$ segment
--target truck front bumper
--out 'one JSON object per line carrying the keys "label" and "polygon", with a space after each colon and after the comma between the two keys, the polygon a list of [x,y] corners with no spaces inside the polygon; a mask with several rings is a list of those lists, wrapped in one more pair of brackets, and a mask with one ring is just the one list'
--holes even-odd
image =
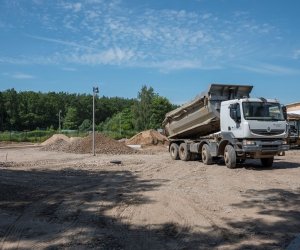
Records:
{"label": "truck front bumper", "polygon": [[285,142],[281,141],[264,141],[248,140],[244,140],[239,147],[238,152],[243,153],[256,153],[260,155],[266,154],[269,155],[274,155],[279,153],[285,151],[289,150],[289,145],[283,143]]}

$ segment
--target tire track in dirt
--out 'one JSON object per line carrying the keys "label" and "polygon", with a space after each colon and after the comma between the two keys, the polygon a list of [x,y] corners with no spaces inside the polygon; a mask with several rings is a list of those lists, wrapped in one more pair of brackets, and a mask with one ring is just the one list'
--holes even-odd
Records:
{"label": "tire track in dirt", "polygon": [[[164,188],[166,195],[159,199],[165,202],[168,201],[166,209],[175,212],[179,218],[183,219],[182,228],[191,228],[199,230],[203,229],[203,227],[212,229],[208,231],[214,232],[220,242],[221,241],[228,239],[228,233],[220,226],[219,226],[211,212],[207,212],[207,205],[204,200],[199,200],[199,189],[206,190],[206,194],[214,189],[209,186],[214,184],[209,182],[209,175],[206,169],[212,166],[205,166],[201,165],[199,166],[190,164],[192,165],[185,168],[185,172],[180,174],[171,179],[168,186]],[[183,237],[179,242],[180,247],[185,247],[186,242],[185,242]],[[196,169],[193,167],[196,166]]]}
{"label": "tire track in dirt", "polygon": [[[48,208],[42,205],[51,203],[51,201],[56,200],[55,197],[60,197],[64,198],[67,195],[72,191],[76,191],[77,190],[81,192],[99,185],[100,184],[91,183],[87,185],[83,182],[66,188],[64,187],[62,192],[62,187],[58,188],[45,197],[41,199],[30,204],[19,217],[15,220],[13,224],[10,225],[5,234],[1,242],[1,249],[10,249],[14,248],[18,249],[21,237],[25,227],[28,222],[28,218],[36,218],[36,215],[39,215],[44,208]],[[77,223],[78,218],[77,216],[74,220],[69,223],[67,227],[65,227],[63,231],[60,231],[60,233],[66,231]],[[29,247],[32,249],[37,249],[41,244],[33,244]],[[48,223],[50,223],[54,220],[52,217]],[[11,244],[12,241],[15,244]]]}
{"label": "tire track in dirt", "polygon": [[[207,169],[213,166],[205,166],[200,162],[173,162],[174,165],[165,165],[162,169],[159,164],[155,164],[142,168],[144,176],[154,178],[158,176],[163,179],[168,179],[168,185],[161,191],[165,194],[160,197],[156,194],[155,198],[159,199],[158,203],[164,202],[165,206],[165,209],[169,211],[173,216],[172,221],[180,221],[180,228],[186,229],[188,230],[192,228],[202,231],[204,227],[216,236],[216,240],[221,241],[228,240],[228,233],[218,222],[221,218],[215,220],[213,211],[207,211],[207,204],[201,204],[200,198],[196,195],[199,193],[199,189],[206,190],[206,193],[214,192],[214,183],[210,183],[209,176]],[[185,234],[182,232],[176,235],[179,250],[180,249],[186,247]],[[160,174],[154,174],[157,169]],[[195,217],[197,222],[200,220],[199,224],[195,223]],[[194,216],[188,216],[192,214]],[[178,169],[180,166],[181,170]]]}
{"label": "tire track in dirt", "polygon": [[[222,241],[228,240],[228,233],[216,222],[211,213],[205,213],[206,209],[203,205],[199,207],[192,196],[189,196],[185,193],[176,191],[176,192],[170,190],[169,195],[164,195],[160,198],[166,203],[166,208],[169,212],[169,214],[174,213],[177,217],[170,217],[171,221],[179,223],[181,229],[188,231],[186,232],[179,232],[176,236],[177,243],[178,245],[178,249],[182,249],[185,248],[187,243],[186,238],[186,233],[189,233],[191,230],[197,233],[210,235],[212,231],[215,239],[213,240]],[[204,242],[209,246],[211,246],[212,242]],[[170,196],[172,199],[170,200]]]}

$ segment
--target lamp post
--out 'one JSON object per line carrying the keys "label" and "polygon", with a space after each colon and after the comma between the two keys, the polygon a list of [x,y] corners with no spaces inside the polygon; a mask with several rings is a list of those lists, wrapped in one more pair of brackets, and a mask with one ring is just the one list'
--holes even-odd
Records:
{"label": "lamp post", "polygon": [[122,126],[121,128],[122,122],[121,124],[122,120],[121,122],[122,115],[120,112],[119,121],[119,127],[120,137],[122,137]]}
{"label": "lamp post", "polygon": [[93,150],[93,156],[95,156],[95,97],[98,92],[99,94],[99,88],[97,87],[93,87],[93,122],[92,126],[93,134],[92,146]]}
{"label": "lamp post", "polygon": [[61,112],[63,111],[59,110],[58,117],[59,115],[59,134],[61,131]]}

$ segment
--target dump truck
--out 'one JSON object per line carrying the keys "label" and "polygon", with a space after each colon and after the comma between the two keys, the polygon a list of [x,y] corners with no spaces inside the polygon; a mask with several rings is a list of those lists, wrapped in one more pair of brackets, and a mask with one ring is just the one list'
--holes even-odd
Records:
{"label": "dump truck", "polygon": [[253,86],[248,85],[218,84],[211,84],[206,92],[199,95],[193,100],[166,114],[163,124],[164,130],[170,141],[169,150],[172,159],[176,160],[180,159],[184,161],[196,159],[200,159],[204,164],[208,165],[223,159],[228,168],[235,168],[238,163],[243,163],[247,158],[260,159],[263,167],[271,167],[275,156],[289,149],[285,139],[287,136],[287,127],[286,116],[280,103],[277,99],[251,98],[250,96]]}

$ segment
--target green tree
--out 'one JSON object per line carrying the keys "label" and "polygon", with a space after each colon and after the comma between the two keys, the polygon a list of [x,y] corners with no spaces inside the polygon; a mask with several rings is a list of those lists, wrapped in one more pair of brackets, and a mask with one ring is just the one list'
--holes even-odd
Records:
{"label": "green tree", "polygon": [[154,129],[156,129],[161,128],[162,124],[163,119],[164,121],[165,115],[165,114],[173,109],[173,107],[172,105],[167,98],[163,97],[160,96],[156,94],[152,99],[151,108],[150,127]]}
{"label": "green tree", "polygon": [[7,126],[9,130],[18,130],[20,127],[19,105],[19,100],[17,92],[13,89],[9,89],[11,90],[7,90],[5,100],[4,107],[6,111],[7,115]]}
{"label": "green tree", "polygon": [[63,126],[66,129],[77,129],[78,123],[77,124],[78,118],[77,112],[76,108],[72,107],[69,107],[67,110],[66,117],[65,115]]}
{"label": "green tree", "polygon": [[112,134],[118,136],[113,136],[118,138],[125,137],[130,137],[135,133],[133,121],[133,116],[132,112],[130,108],[127,108],[123,110],[123,111],[116,114],[109,118],[104,122],[100,123],[98,127],[99,130],[104,132],[108,132]]}
{"label": "green tree", "polygon": [[134,105],[133,108],[133,116],[135,123],[135,127],[137,131],[148,129],[150,128],[151,121],[151,107],[153,99],[155,95],[154,93],[154,89],[151,87],[143,86],[140,92],[138,92],[138,96],[137,101]]}
{"label": "green tree", "polygon": [[117,97],[113,97],[109,98],[104,96],[103,97],[96,99],[96,123],[104,122],[106,119],[112,117],[113,115],[123,111],[124,109],[129,108],[135,103],[135,99],[128,99]]}
{"label": "green tree", "polygon": [[[84,120],[92,118],[92,95],[80,94],[73,94],[62,92],[57,93],[53,92],[46,93],[29,91],[18,92],[13,89],[9,89],[4,91],[0,91],[0,130],[33,130],[37,127],[43,129],[52,127],[58,129],[58,114],[61,109],[62,114],[66,114],[65,128],[77,128],[78,125],[83,124]],[[121,120],[121,131],[130,131],[132,128],[140,130],[147,129],[153,127],[159,127],[159,121],[164,109],[157,104],[157,102],[163,103],[163,101],[157,101],[156,99],[158,95],[154,93],[153,88],[144,86],[138,94],[138,99],[129,99],[117,97],[96,97],[96,124],[101,124],[100,128],[108,124],[107,121],[112,119],[110,126],[120,127],[120,125],[111,125],[115,123],[119,124],[118,120]],[[117,118],[120,112],[121,119]],[[157,111],[161,111],[161,114]]]}
{"label": "green tree", "polygon": [[92,126],[92,122],[88,119],[85,119],[79,127],[79,130],[84,131],[86,131],[91,130]]}
{"label": "green tree", "polygon": [[0,91],[0,131],[3,131],[5,129],[5,125],[6,113],[4,105],[4,97],[2,93]]}
{"label": "green tree", "polygon": [[120,114],[121,123],[122,127],[122,130],[126,132],[127,131],[133,131],[134,129],[134,123],[132,109],[128,108],[125,108]]}

